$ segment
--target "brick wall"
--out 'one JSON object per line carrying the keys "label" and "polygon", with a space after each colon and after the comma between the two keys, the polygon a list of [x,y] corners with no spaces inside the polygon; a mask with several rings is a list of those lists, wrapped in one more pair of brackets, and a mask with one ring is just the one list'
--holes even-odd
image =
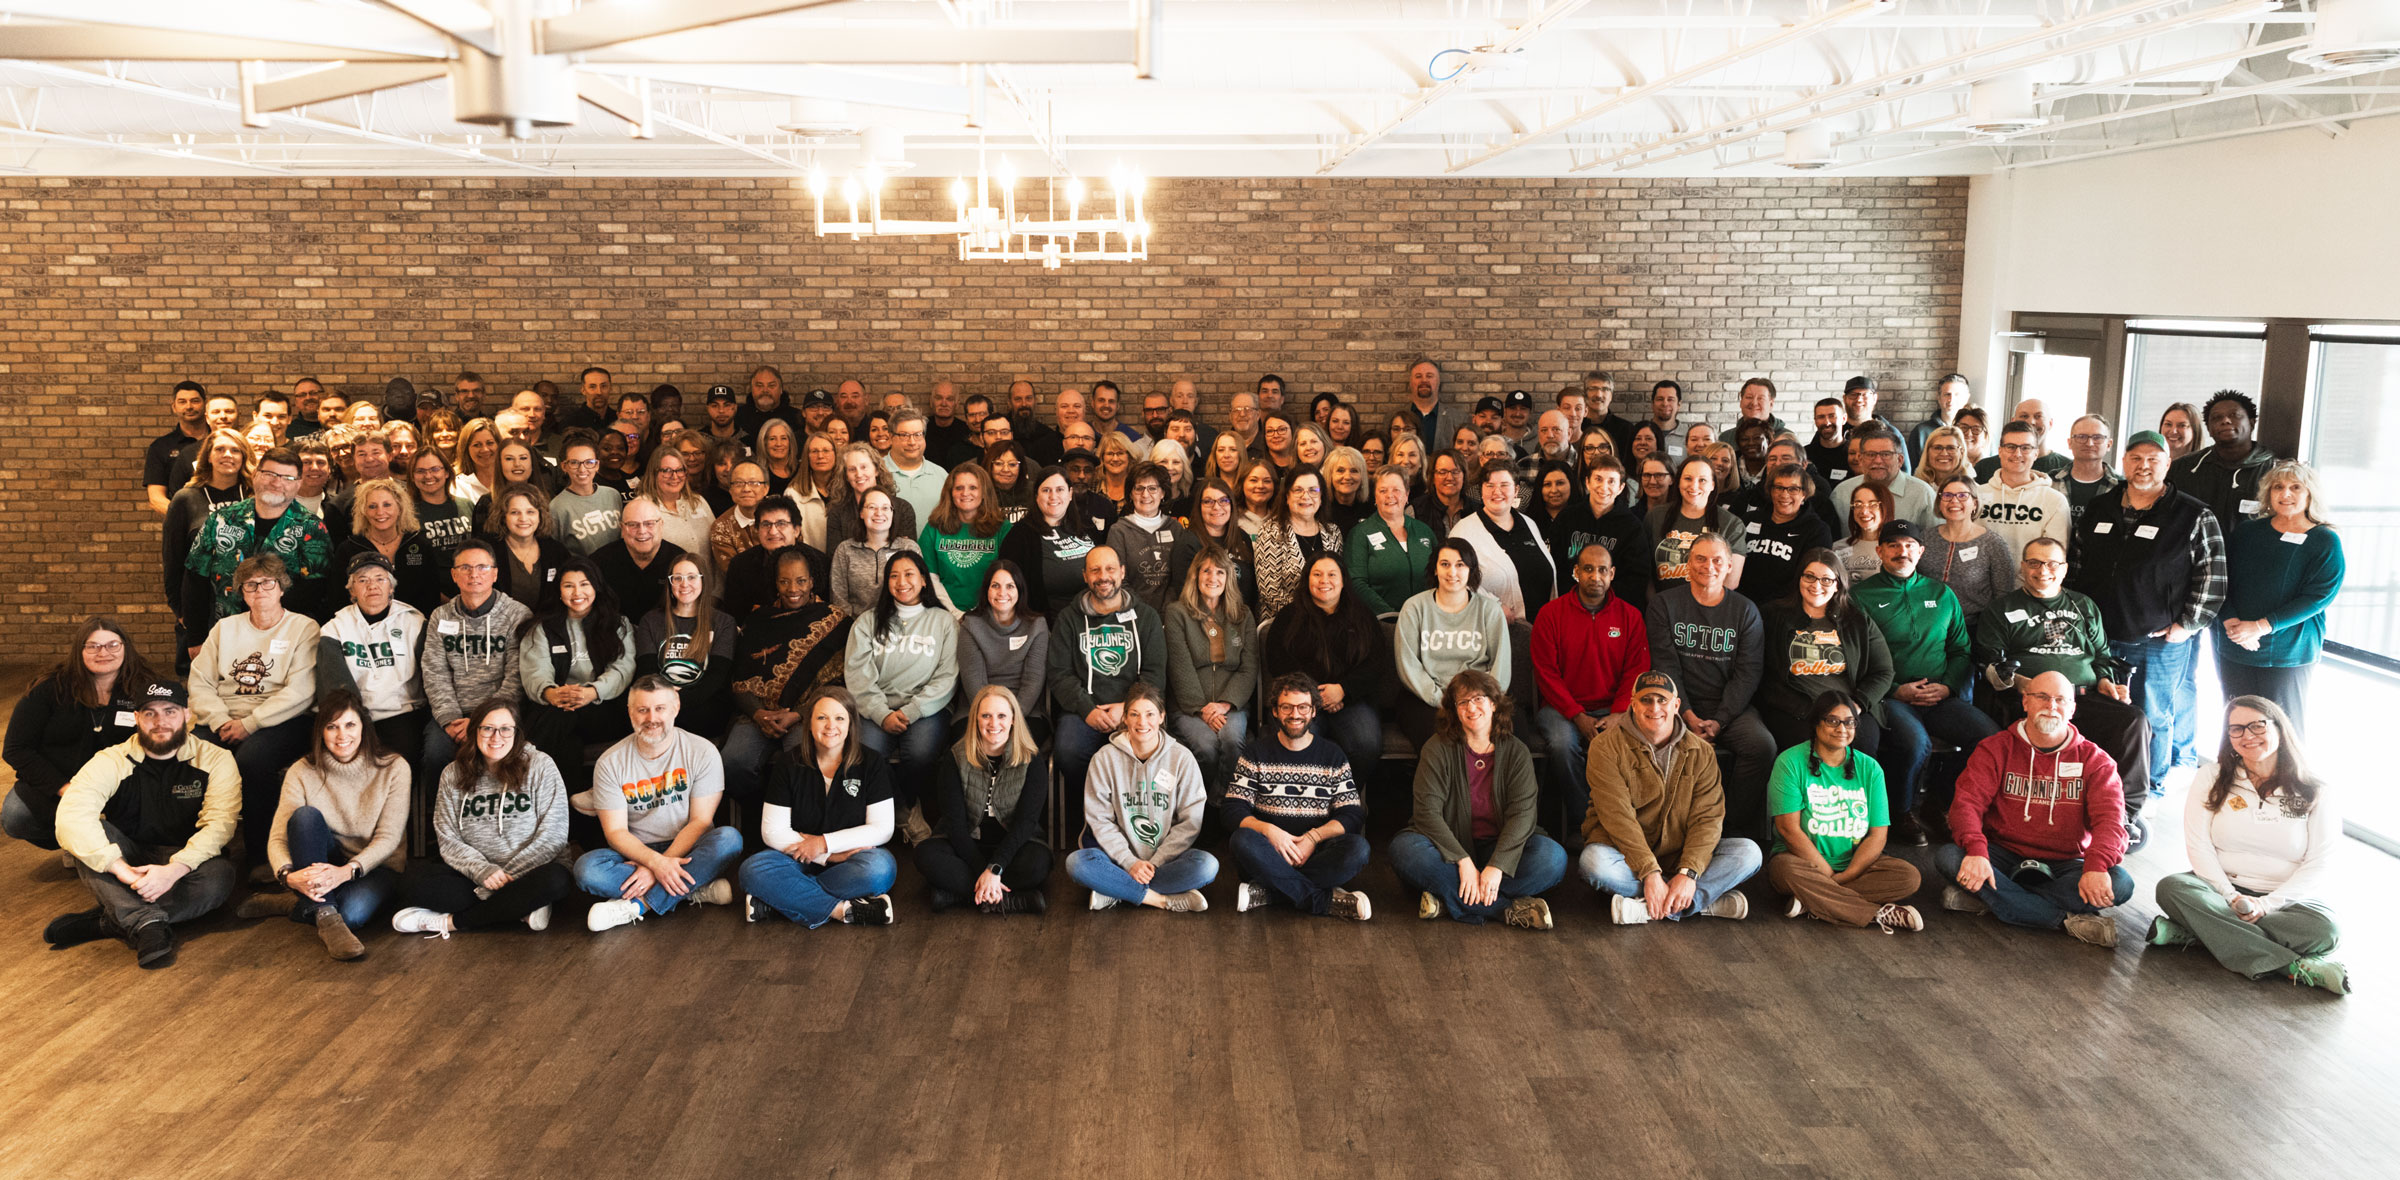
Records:
{"label": "brick wall", "polygon": [[[246,180],[0,178],[1,397],[0,584],[17,657],[47,659],[75,619],[97,610],[125,616],[146,646],[163,651],[168,627],[156,586],[156,525],[137,486],[142,445],[168,426],[167,387],[182,377],[247,394],[313,373],[335,388],[377,388],[393,374],[431,383],[472,366],[501,394],[599,362],[617,372],[619,386],[739,384],[755,363],[777,363],[795,392],[848,377],[920,390],[940,376],[995,393],[1020,374],[1048,389],[1112,375],[1135,394],[1185,372],[1200,380],[1206,409],[1270,370],[1298,394],[1328,388],[1389,414],[1415,355],[1443,359],[1451,398],[1525,387],[1541,395],[1595,364],[1616,371],[1622,391],[1668,375],[1684,381],[1701,416],[1726,420],[1741,378],[1764,371],[1783,385],[1786,419],[1854,371],[1878,374],[1895,421],[1921,414],[1934,379],[1954,365],[1967,188],[1962,179],[1691,181],[1188,180],[1154,184],[1152,260],[1142,265],[961,264],[941,241],[818,241],[798,185],[768,180],[306,178]],[[945,181],[900,186],[893,207],[944,200]]]}

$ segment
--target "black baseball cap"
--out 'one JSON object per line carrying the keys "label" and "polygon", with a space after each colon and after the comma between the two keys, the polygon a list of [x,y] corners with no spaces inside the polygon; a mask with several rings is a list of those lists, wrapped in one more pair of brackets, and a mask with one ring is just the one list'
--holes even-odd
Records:
{"label": "black baseball cap", "polygon": [[345,572],[345,582],[365,569],[380,569],[396,579],[396,572],[392,562],[380,552],[369,550],[355,555],[350,561]]}
{"label": "black baseball cap", "polygon": [[189,708],[189,695],[183,682],[171,680],[157,680],[145,686],[140,694],[143,706],[155,703],[167,703],[183,708]]}
{"label": "black baseball cap", "polygon": [[1473,407],[1473,413],[1480,413],[1488,411],[1496,413],[1501,411],[1502,407],[1500,399],[1493,397],[1487,396],[1477,400]]}
{"label": "black baseball cap", "polygon": [[707,392],[706,401],[710,403],[723,402],[739,402],[739,397],[732,386],[725,384],[717,384],[711,386]]}
{"label": "black baseball cap", "polygon": [[1059,466],[1063,466],[1080,461],[1098,464],[1099,458],[1092,450],[1081,447],[1075,447],[1065,451],[1061,458]]}
{"label": "black baseball cap", "polygon": [[1913,523],[1903,518],[1882,523],[1878,536],[1878,543],[1886,543],[1904,538],[1922,543],[1922,538]]}
{"label": "black baseball cap", "polygon": [[1528,391],[1521,389],[1507,391],[1502,400],[1503,408],[1531,407],[1532,403],[1532,398]]}
{"label": "black baseball cap", "polygon": [[820,405],[830,407],[834,406],[834,399],[830,393],[820,388],[810,390],[802,400],[803,407],[816,406]]}

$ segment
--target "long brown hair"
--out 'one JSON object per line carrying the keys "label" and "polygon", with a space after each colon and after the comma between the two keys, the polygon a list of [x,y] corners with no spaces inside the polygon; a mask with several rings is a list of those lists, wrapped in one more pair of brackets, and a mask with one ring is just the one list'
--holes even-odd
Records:
{"label": "long brown hair", "polygon": [[688,639],[687,652],[698,653],[701,661],[705,663],[713,641],[712,620],[717,612],[718,590],[710,562],[697,555],[687,553],[679,556],[670,564],[668,583],[663,591],[659,608],[670,634],[674,626],[675,602],[672,578],[675,566],[688,563],[694,566],[701,580],[701,591],[694,603],[696,614],[694,625]]}
{"label": "long brown hair", "polygon": [[[928,524],[946,534],[965,526],[977,538],[988,538],[999,532],[1005,523],[996,485],[989,473],[980,463],[969,460],[952,469],[944,480],[936,505],[929,514]],[[961,516],[952,498],[955,488],[962,479],[976,479],[983,493],[973,518]]]}
{"label": "long brown hair", "polygon": [[319,699],[312,728],[308,763],[321,774],[330,774],[335,763],[327,748],[324,733],[325,729],[345,713],[355,714],[360,720],[362,735],[358,753],[368,766],[380,768],[390,765],[398,756],[388,751],[382,746],[371,716],[354,690],[347,688],[336,688],[328,691]]}
{"label": "long brown hair", "polygon": [[832,700],[841,706],[850,719],[840,758],[839,769],[845,769],[858,763],[862,746],[860,732],[863,721],[853,697],[845,688],[838,685],[820,686],[810,692],[797,710],[806,738],[808,763],[815,766],[818,756],[812,722],[815,709],[820,701]]}
{"label": "long brown hair", "polygon": [[95,615],[87,618],[72,638],[65,657],[45,672],[43,677],[63,699],[85,707],[100,707],[111,703],[101,699],[94,680],[83,659],[82,649],[93,635],[104,633],[115,636],[124,645],[124,659],[117,674],[116,689],[122,690],[129,686],[135,689],[161,679],[137,650],[128,632],[112,617]]}
{"label": "long brown hair", "polygon": [[[2279,739],[2274,768],[2263,782],[2253,782],[2253,789],[2263,802],[2286,790],[2302,803],[2302,816],[2312,811],[2322,786],[2309,771],[2294,728],[2286,712],[2277,704],[2261,696],[2241,695],[2228,700],[2224,715],[2229,724],[2233,708],[2248,708],[2261,714],[2275,729]],[[2217,773],[2205,799],[2206,808],[2212,813],[2221,809],[2244,765],[2228,730],[2221,743],[2217,759]]]}
{"label": "long brown hair", "polygon": [[526,482],[509,482],[502,485],[491,493],[483,530],[492,538],[505,538],[508,534],[506,517],[509,504],[514,498],[523,497],[531,502],[540,518],[541,527],[537,529],[537,537],[544,534],[551,520],[548,497],[537,484]]}
{"label": "long brown hair", "polygon": [[[459,771],[461,788],[470,789],[488,773],[505,789],[515,791],[523,787],[530,768],[531,750],[524,728],[524,716],[516,705],[500,697],[492,697],[477,705],[469,716],[465,740],[460,742],[452,765]],[[514,736],[509,754],[497,762],[488,762],[479,747],[479,730],[490,716],[502,712],[509,714],[518,731]]]}
{"label": "long brown hair", "polygon": [[1465,741],[1463,724],[1458,715],[1459,702],[1468,696],[1481,695],[1492,702],[1491,738],[1496,743],[1513,735],[1513,702],[1491,674],[1475,668],[1467,668],[1457,673],[1443,689],[1437,715],[1436,730],[1438,734],[1462,745]]}

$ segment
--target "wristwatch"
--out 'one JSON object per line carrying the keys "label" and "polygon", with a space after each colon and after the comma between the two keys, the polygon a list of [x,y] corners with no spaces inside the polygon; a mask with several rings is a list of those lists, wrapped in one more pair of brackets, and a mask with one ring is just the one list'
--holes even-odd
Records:
{"label": "wristwatch", "polygon": [[1678,868],[1676,876],[1696,880],[1698,873],[1689,867]]}

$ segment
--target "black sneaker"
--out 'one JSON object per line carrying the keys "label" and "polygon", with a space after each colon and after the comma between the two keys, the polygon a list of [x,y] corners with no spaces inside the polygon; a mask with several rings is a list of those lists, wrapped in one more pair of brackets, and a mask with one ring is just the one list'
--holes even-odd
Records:
{"label": "black sneaker", "polygon": [[43,938],[54,949],[62,949],[113,936],[117,933],[101,908],[95,908],[85,911],[66,914],[51,921],[44,929]]}
{"label": "black sneaker", "polygon": [[155,969],[171,966],[175,960],[176,942],[168,922],[158,921],[141,926],[131,933],[130,940],[137,957],[137,964],[144,969]]}
{"label": "black sneaker", "polygon": [[1920,823],[1912,813],[1901,812],[1891,816],[1888,835],[1890,844],[1900,847],[1927,847],[1928,839]]}
{"label": "black sneaker", "polygon": [[978,904],[978,908],[981,912],[998,915],[1019,914],[1045,914],[1048,907],[1045,893],[1033,890],[1016,890],[1007,893],[999,903]]}
{"label": "black sneaker", "polygon": [[850,924],[877,925],[891,925],[894,920],[893,906],[890,897],[885,894],[850,900],[843,922]]}

